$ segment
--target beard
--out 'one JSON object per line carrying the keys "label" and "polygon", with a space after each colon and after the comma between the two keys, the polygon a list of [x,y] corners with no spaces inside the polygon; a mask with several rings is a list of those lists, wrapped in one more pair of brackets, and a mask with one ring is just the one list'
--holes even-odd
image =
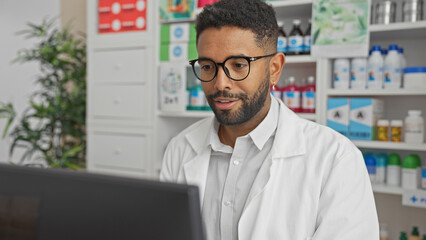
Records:
{"label": "beard", "polygon": [[[233,126],[241,124],[246,122],[253,118],[262,108],[265,104],[266,98],[269,93],[269,78],[266,76],[256,92],[250,96],[246,93],[236,94],[232,94],[227,91],[219,91],[214,94],[208,95],[207,98],[208,102],[212,109],[218,122],[223,125],[228,126]],[[232,98],[239,98],[242,102],[242,106],[235,110],[218,110],[215,106],[214,99],[219,97]],[[269,74],[265,75],[269,77]]]}

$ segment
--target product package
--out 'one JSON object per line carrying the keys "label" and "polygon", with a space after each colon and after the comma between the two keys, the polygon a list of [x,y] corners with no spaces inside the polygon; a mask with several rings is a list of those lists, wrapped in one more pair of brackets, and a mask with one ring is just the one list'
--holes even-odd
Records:
{"label": "product package", "polygon": [[338,132],[348,137],[349,135],[349,117],[350,105],[349,107],[350,99],[348,98],[330,98],[328,99],[327,110],[327,126],[328,126]]}
{"label": "product package", "polygon": [[376,123],[378,119],[382,118],[384,109],[384,103],[382,100],[371,98],[352,98],[350,102],[350,111],[349,138],[353,140],[376,140]]}
{"label": "product package", "polygon": [[159,101],[161,111],[185,111],[188,101],[188,97],[186,93],[186,82],[187,74],[186,67],[185,63],[174,63],[169,62],[165,63],[161,63],[160,68],[159,91],[160,95]]}

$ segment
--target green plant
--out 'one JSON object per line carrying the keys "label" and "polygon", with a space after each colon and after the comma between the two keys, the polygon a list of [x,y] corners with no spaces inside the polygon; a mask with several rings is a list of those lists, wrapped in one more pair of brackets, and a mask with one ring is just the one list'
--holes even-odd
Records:
{"label": "green plant", "polygon": [[[27,24],[29,28],[18,33],[28,38],[34,38],[38,40],[34,48],[20,50],[14,62],[39,62],[42,76],[38,76],[35,82],[37,91],[32,94],[29,100],[29,107],[23,112],[22,117],[16,124],[12,124],[17,115],[12,104],[0,103],[0,118],[8,118],[6,126],[3,132],[3,138],[10,137],[11,141],[9,156],[12,156],[16,147],[25,149],[24,153],[21,158],[21,163],[25,160],[37,158],[43,158],[49,166],[56,167],[80,169],[85,167],[86,131],[85,117],[86,109],[86,47],[83,40],[77,40],[66,28],[60,29],[55,27],[55,19],[45,20],[40,24]],[[10,127],[13,129],[8,133]]]}

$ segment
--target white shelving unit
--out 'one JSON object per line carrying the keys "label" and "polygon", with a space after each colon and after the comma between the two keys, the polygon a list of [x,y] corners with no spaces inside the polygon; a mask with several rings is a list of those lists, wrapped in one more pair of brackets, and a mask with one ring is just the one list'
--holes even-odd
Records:
{"label": "white shelving unit", "polygon": [[413,151],[426,152],[426,144],[415,144],[400,142],[402,143],[392,142],[371,141],[353,141],[356,146],[360,148],[371,149],[381,149],[396,150]]}
{"label": "white shelving unit", "polygon": [[422,38],[426,37],[426,21],[420,21],[418,22],[410,23],[404,22],[400,22],[389,24],[371,25],[369,30],[372,38],[381,39],[385,39],[394,38],[397,33],[399,37],[406,38],[417,38],[421,37]]}
{"label": "white shelving unit", "polygon": [[372,184],[373,191],[376,193],[380,193],[396,195],[402,195],[403,191],[403,188],[399,187],[383,185],[384,184]]}
{"label": "white shelving unit", "polygon": [[382,89],[375,90],[369,89],[356,90],[356,89],[341,90],[337,89],[328,89],[326,93],[327,93],[328,96],[426,96],[426,89],[398,89],[394,90]]}

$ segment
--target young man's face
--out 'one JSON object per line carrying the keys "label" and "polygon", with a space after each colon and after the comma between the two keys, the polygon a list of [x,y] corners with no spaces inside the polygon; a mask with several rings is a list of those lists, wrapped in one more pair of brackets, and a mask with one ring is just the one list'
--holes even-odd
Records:
{"label": "young man's face", "polygon": [[[219,122],[224,125],[238,125],[246,122],[254,117],[264,108],[270,106],[265,106],[265,102],[269,97],[269,58],[263,58],[250,63],[250,72],[247,78],[241,81],[235,81],[230,79],[225,73],[221,65],[218,68],[217,76],[210,82],[202,82],[202,87],[206,95],[207,99]],[[241,29],[237,27],[223,27],[219,29],[215,28],[209,28],[203,31],[198,39],[197,47],[199,58],[209,58],[218,63],[222,63],[228,58],[232,56],[239,56],[254,57],[268,55],[274,52],[267,52],[256,45],[255,36],[252,31]]]}

